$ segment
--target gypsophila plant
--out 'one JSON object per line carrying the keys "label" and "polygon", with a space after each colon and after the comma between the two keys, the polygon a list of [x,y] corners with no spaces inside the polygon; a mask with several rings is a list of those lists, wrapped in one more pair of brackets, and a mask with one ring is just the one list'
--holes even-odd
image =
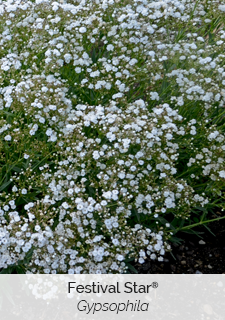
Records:
{"label": "gypsophila plant", "polygon": [[171,249],[171,244],[177,231],[206,222],[206,216],[215,208],[224,209],[225,181],[225,54],[225,4],[221,1],[165,0],[161,1],[143,0],[79,0],[58,1],[38,0],[32,1],[0,0],[0,241],[0,268],[5,272],[14,266],[20,266],[20,272],[33,273],[125,273],[128,268],[127,262],[135,258],[141,265],[149,255],[152,260],[163,261],[163,255]]}

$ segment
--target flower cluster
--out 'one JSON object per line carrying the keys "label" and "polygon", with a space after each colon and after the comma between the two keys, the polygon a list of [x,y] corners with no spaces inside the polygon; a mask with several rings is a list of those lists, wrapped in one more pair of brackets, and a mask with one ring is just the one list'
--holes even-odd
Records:
{"label": "flower cluster", "polygon": [[[129,1],[104,0],[60,1],[43,0],[27,1],[14,0],[0,1],[0,161],[2,165],[0,192],[0,268],[6,268],[28,258],[26,273],[124,273],[127,269],[127,260],[134,258],[142,265],[148,256],[153,260],[163,261],[163,255],[169,250],[174,228],[171,221],[189,221],[193,208],[205,208],[213,201],[212,192],[220,191],[220,197],[225,187],[225,172],[224,168],[225,146],[224,122],[225,84],[223,30],[216,31],[211,42],[196,32],[201,26],[205,31],[224,5],[217,6],[220,1],[202,4],[197,1],[153,1],[149,0]],[[177,28],[177,22],[181,28],[188,25],[190,32],[183,37]],[[212,12],[213,17],[209,18],[206,12]],[[189,28],[190,18],[193,25]]]}

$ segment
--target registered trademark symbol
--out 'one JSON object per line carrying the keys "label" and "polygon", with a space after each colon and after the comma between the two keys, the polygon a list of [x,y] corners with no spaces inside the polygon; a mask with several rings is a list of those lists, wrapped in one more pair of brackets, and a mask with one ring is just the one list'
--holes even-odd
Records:
{"label": "registered trademark symbol", "polygon": [[153,288],[157,288],[158,287],[158,283],[157,282],[153,282],[152,285]]}

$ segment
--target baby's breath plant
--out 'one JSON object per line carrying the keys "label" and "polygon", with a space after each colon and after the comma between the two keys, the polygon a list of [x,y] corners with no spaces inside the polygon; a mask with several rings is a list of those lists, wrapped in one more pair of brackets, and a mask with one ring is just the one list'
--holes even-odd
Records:
{"label": "baby's breath plant", "polygon": [[163,261],[164,252],[171,250],[171,242],[177,239],[173,236],[180,230],[187,230],[212,220],[211,212],[217,208],[224,210],[225,180],[224,158],[225,154],[225,71],[224,67],[225,5],[218,1],[201,1],[103,0],[62,1],[40,0],[30,1],[0,0],[0,241],[0,269],[4,272],[11,272],[15,269],[27,273],[124,273],[128,271],[128,262],[135,258],[141,265],[148,256],[153,260]]}

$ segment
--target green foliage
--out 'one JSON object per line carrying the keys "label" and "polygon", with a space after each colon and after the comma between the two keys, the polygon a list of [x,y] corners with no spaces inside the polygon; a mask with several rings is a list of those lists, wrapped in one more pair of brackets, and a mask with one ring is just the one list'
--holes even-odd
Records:
{"label": "green foliage", "polygon": [[[225,182],[224,160],[225,156],[225,83],[224,60],[225,17],[220,6],[220,1],[184,1],[185,6],[174,3],[148,1],[143,4],[146,11],[127,0],[111,3],[89,1],[77,11],[59,4],[29,2],[26,12],[18,6],[13,18],[7,10],[0,17],[0,261],[1,274],[17,273],[82,272],[138,273],[132,265],[132,261],[144,262],[145,253],[153,259],[161,259],[165,251],[170,251],[169,242],[182,243],[182,232],[202,236],[195,228],[202,225],[210,232],[209,223],[224,218]],[[136,12],[133,19],[124,13],[132,9]],[[76,1],[66,1],[75,7]],[[214,215],[217,210],[223,215]]]}

